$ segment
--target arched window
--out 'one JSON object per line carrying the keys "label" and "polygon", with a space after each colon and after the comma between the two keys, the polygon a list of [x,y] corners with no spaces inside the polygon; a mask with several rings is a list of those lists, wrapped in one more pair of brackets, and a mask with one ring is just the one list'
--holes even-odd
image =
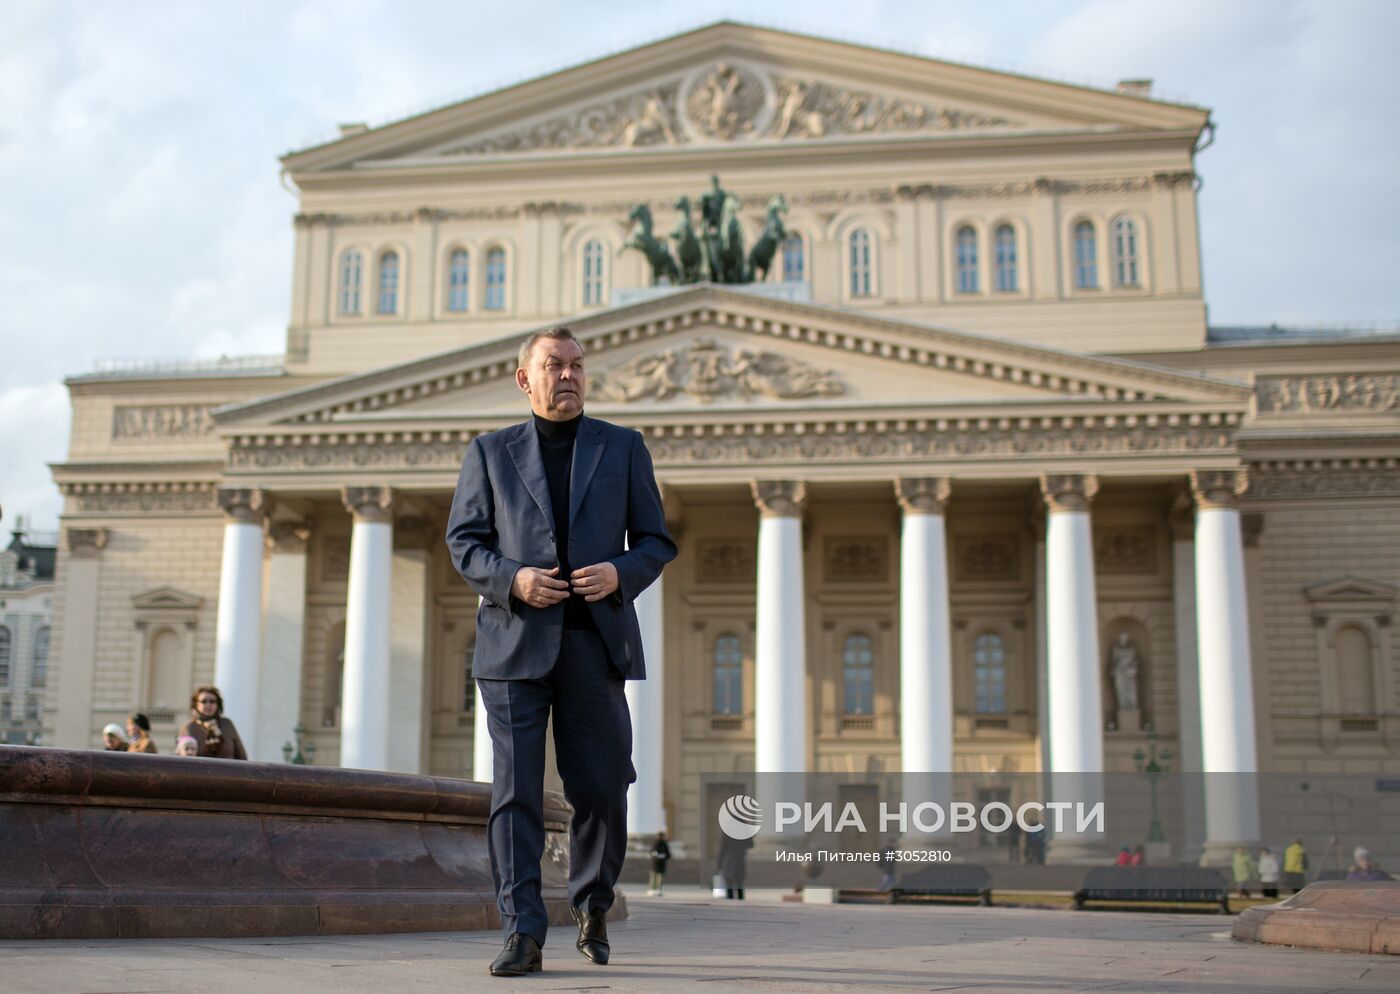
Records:
{"label": "arched window", "polygon": [[1001,636],[992,632],[986,632],[979,635],[974,644],[975,684],[975,711],[979,714],[999,714],[1006,712],[1006,675],[1004,642]]}
{"label": "arched window", "polygon": [[339,313],[343,315],[359,314],[361,309],[361,292],[363,257],[358,250],[351,249],[342,254],[340,272]]}
{"label": "arched window", "polygon": [[1018,269],[1016,235],[1014,228],[1008,224],[1003,224],[995,230],[996,289],[1001,292],[1013,292],[1018,290]]}
{"label": "arched window", "polygon": [[970,226],[963,226],[958,231],[956,237],[956,290],[960,293],[977,293],[980,289],[980,280],[978,250],[978,238],[975,229]]}
{"label": "arched window", "polygon": [[186,668],[184,662],[180,636],[173,630],[167,628],[158,632],[151,640],[149,649],[147,705],[152,711],[178,710],[190,691]]}
{"label": "arched window", "polygon": [[1096,289],[1099,285],[1097,262],[1097,249],[1095,228],[1092,222],[1085,220],[1076,225],[1074,231],[1075,287],[1081,289]]}
{"label": "arched window", "polygon": [[1376,714],[1372,658],[1372,646],[1368,634],[1358,626],[1348,625],[1339,629],[1335,637],[1335,649],[1338,668],[1339,702],[1341,714]]}
{"label": "arched window", "polygon": [[852,232],[849,238],[850,254],[850,296],[855,297],[867,297],[872,295],[871,248],[870,234],[864,228],[858,228]]}
{"label": "arched window", "polygon": [[843,650],[843,713],[848,716],[867,716],[873,714],[873,645],[870,637],[860,633],[853,633],[847,637]]}
{"label": "arched window", "polygon": [[456,249],[450,254],[448,270],[448,289],[447,310],[451,312],[465,312],[469,308],[470,262],[470,253],[464,249]]}
{"label": "arched window", "polygon": [[784,282],[805,282],[805,252],[803,238],[799,233],[790,233],[782,244],[782,278]]}
{"label": "arched window", "polygon": [[740,716],[743,712],[742,685],[742,671],[743,657],[739,636],[731,634],[722,634],[716,638],[713,649],[713,714]]}
{"label": "arched window", "polygon": [[30,685],[34,688],[45,688],[47,683],[47,669],[50,641],[50,628],[46,626],[40,628],[35,635]]}
{"label": "arched window", "polygon": [[583,251],[583,302],[585,306],[601,305],[604,301],[604,250],[601,241],[594,239],[587,242]]}
{"label": "arched window", "polygon": [[395,314],[398,310],[399,288],[399,257],[397,252],[390,250],[381,255],[379,263],[379,287],[377,311],[381,314]]}
{"label": "arched window", "polygon": [[1134,221],[1126,216],[1118,216],[1112,223],[1112,246],[1114,277],[1115,285],[1121,287],[1135,287],[1140,286],[1137,226]]}
{"label": "arched window", "polygon": [[484,309],[489,310],[501,310],[505,309],[506,267],[505,252],[501,247],[489,249],[486,256],[485,271],[485,296]]}

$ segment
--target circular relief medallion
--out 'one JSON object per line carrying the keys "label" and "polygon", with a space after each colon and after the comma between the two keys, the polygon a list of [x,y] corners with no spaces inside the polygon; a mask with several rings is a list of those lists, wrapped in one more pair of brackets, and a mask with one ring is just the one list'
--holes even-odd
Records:
{"label": "circular relief medallion", "polygon": [[771,83],[764,75],[747,66],[730,61],[721,61],[697,72],[687,79],[684,86],[684,125],[695,139],[728,142],[750,139],[763,133],[773,114]]}

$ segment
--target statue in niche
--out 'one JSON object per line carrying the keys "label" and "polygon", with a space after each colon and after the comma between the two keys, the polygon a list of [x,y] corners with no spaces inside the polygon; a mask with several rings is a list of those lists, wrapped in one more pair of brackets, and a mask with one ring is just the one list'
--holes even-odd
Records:
{"label": "statue in niche", "polygon": [[1111,669],[1118,711],[1136,711],[1140,709],[1139,692],[1140,664],[1140,655],[1127,630],[1121,630],[1111,651]]}

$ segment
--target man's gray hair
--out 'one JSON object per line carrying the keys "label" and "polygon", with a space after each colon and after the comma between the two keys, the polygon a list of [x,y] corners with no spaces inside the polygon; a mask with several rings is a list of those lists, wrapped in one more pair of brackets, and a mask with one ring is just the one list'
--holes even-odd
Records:
{"label": "man's gray hair", "polygon": [[575,341],[582,352],[583,346],[574,335],[571,329],[565,326],[555,326],[530,334],[521,346],[518,355],[518,368],[525,368],[535,345],[542,339],[565,340]]}

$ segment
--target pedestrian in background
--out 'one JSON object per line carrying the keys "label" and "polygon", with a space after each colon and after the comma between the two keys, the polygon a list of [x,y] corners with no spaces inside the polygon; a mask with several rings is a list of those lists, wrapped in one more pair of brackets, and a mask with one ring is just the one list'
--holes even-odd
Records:
{"label": "pedestrian in background", "polygon": [[248,756],[234,723],[229,719],[222,716],[223,704],[222,696],[216,687],[206,685],[198,688],[191,697],[192,717],[180,730],[179,735],[195,738],[198,756],[205,757],[246,760]]}
{"label": "pedestrian in background", "polygon": [[664,876],[671,853],[666,837],[666,833],[662,830],[657,835],[650,853],[651,863],[651,871],[647,896],[661,896],[664,882]]}
{"label": "pedestrian in background", "polygon": [[1354,851],[1354,862],[1349,869],[1346,879],[1357,881],[1387,881],[1395,879],[1383,870],[1374,861],[1369,850],[1364,847],[1358,846]]}
{"label": "pedestrian in background", "polygon": [[104,751],[126,752],[128,745],[126,738],[121,727],[114,723],[109,723],[103,728]]}
{"label": "pedestrian in background", "polygon": [[1295,838],[1293,842],[1285,849],[1283,870],[1284,874],[1283,880],[1293,893],[1297,893],[1306,885],[1306,872],[1308,868],[1307,854],[1301,838]]}
{"label": "pedestrian in background", "polygon": [[1278,895],[1280,875],[1280,865],[1278,859],[1269,848],[1265,847],[1260,850],[1257,864],[1259,877],[1263,896],[1267,898],[1276,898]]}
{"label": "pedestrian in background", "polygon": [[1232,875],[1240,897],[1247,899],[1251,897],[1248,883],[1256,877],[1254,862],[1245,846],[1237,846],[1232,859]]}
{"label": "pedestrian in background", "polygon": [[158,751],[154,741],[149,737],[150,723],[146,715],[139,713],[133,713],[127,718],[126,725],[130,741],[127,747],[127,751],[154,754]]}
{"label": "pedestrian in background", "polygon": [[181,735],[176,739],[175,755],[183,757],[198,757],[198,744],[195,738],[187,735]]}
{"label": "pedestrian in background", "polygon": [[734,839],[726,835],[722,840],[719,855],[719,870],[724,879],[726,888],[726,898],[744,900],[744,885],[746,874],[747,851],[754,846],[752,839]]}

